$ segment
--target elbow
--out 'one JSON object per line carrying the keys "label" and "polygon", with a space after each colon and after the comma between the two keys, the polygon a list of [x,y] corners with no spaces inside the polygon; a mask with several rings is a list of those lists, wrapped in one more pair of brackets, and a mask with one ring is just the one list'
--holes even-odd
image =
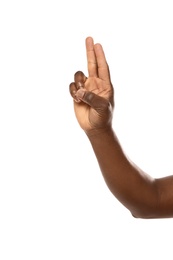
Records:
{"label": "elbow", "polygon": [[135,218],[146,219],[154,219],[159,218],[161,217],[160,206],[159,208],[160,203],[160,199],[158,186],[156,180],[154,180],[154,181],[152,184],[152,188],[153,189],[149,190],[153,192],[150,192],[150,196],[148,197],[149,192],[147,192],[147,195],[143,197],[145,199],[138,201],[135,205],[130,211],[132,216]]}
{"label": "elbow", "polygon": [[132,217],[138,219],[151,219],[158,218],[157,214],[152,213],[148,212],[147,213],[141,212],[135,213],[131,212]]}
{"label": "elbow", "polygon": [[149,219],[153,218],[151,215],[147,214],[142,214],[138,213],[138,214],[131,212],[132,217],[136,219]]}
{"label": "elbow", "polygon": [[132,216],[132,217],[142,219],[153,219],[158,218],[160,217],[158,212],[157,208],[153,206],[149,207],[146,207],[146,206],[142,208],[138,208],[137,210],[130,211]]}

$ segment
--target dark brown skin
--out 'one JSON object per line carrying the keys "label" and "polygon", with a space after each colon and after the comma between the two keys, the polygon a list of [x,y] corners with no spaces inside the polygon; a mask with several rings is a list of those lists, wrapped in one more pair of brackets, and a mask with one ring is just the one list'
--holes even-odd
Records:
{"label": "dark brown skin", "polygon": [[86,40],[86,49],[88,69],[88,77],[85,76],[83,72],[79,71],[74,74],[74,81],[70,85],[70,93],[74,100],[74,108],[75,114],[80,126],[85,132],[91,144],[94,151],[103,176],[108,187],[113,194],[131,213],[135,218],[168,218],[173,217],[173,176],[169,176],[157,179],[153,178],[136,166],[125,154],[113,129],[112,124],[114,104],[114,92],[110,76],[109,69],[102,46],[99,44],[94,44],[93,38],[89,37]]}

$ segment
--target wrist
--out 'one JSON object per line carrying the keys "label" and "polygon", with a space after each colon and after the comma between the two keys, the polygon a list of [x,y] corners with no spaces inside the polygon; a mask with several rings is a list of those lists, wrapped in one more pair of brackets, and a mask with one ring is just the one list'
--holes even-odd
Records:
{"label": "wrist", "polygon": [[85,131],[85,132],[87,136],[90,140],[98,138],[100,139],[104,136],[111,136],[114,132],[111,124],[110,126],[109,126],[102,128],[92,129],[88,131]]}

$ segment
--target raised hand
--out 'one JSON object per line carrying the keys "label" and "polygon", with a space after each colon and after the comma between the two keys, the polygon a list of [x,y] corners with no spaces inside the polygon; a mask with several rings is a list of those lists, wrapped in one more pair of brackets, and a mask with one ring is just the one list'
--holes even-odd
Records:
{"label": "raised hand", "polygon": [[75,73],[74,77],[74,81],[70,85],[70,92],[74,100],[74,108],[77,119],[82,129],[88,134],[95,132],[102,131],[106,129],[111,126],[113,109],[113,89],[110,77],[109,69],[102,46],[99,44],[94,44],[93,39],[89,36],[86,40],[86,49],[88,69],[88,77],[85,76],[83,72],[79,71]]}
{"label": "raised hand", "polygon": [[86,133],[95,153],[99,165],[105,181],[108,187],[115,197],[130,211],[133,216],[141,218],[158,218],[173,217],[173,176],[167,176],[162,178],[156,179],[152,177],[143,171],[126,156],[112,127],[111,127],[113,111],[113,89],[110,77],[109,70],[101,44],[94,44],[93,39],[89,36],[86,40],[86,47],[88,67],[88,77],[85,76],[83,72],[79,71],[75,73],[74,82],[70,84],[70,92],[74,100],[74,106],[77,119],[81,127]]}

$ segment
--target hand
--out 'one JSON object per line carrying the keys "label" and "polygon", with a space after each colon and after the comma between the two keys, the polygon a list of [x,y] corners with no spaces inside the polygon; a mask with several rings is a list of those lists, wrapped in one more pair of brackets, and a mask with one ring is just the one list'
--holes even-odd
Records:
{"label": "hand", "polygon": [[82,129],[88,134],[94,131],[98,132],[98,130],[104,130],[111,126],[113,110],[113,88],[110,77],[109,69],[102,46],[99,44],[94,44],[93,39],[89,36],[86,40],[86,47],[88,70],[88,78],[80,71],[76,72],[74,76],[74,81],[70,85],[70,92],[74,100],[74,108],[77,119]]}

